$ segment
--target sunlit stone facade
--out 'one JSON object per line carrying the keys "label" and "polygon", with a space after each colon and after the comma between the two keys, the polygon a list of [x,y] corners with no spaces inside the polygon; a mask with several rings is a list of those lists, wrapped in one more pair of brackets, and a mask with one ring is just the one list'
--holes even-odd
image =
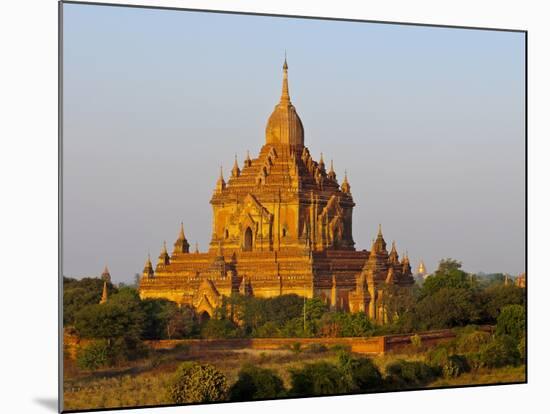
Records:
{"label": "sunlit stone facade", "polygon": [[148,257],[140,283],[141,298],[164,298],[194,307],[198,313],[212,316],[223,297],[238,293],[263,297],[291,294],[321,298],[334,309],[356,312],[365,311],[374,319],[383,320],[382,312],[378,308],[381,286],[386,283],[409,286],[414,282],[407,256],[399,262],[395,245],[389,255],[380,229],[370,252],[356,250],[352,234],[352,213],[355,205],[347,177],[339,184],[332,163],[327,171],[322,155],[319,161],[314,160],[304,142],[304,128],[295,108],[291,103],[288,84],[288,70],[286,59],[283,68],[283,83],[281,97],[267,123],[264,144],[256,158],[247,157],[241,168],[236,160],[226,183],[221,170],[210,202],[213,209],[212,234],[208,252],[190,251],[182,225],[171,255],[163,246],[155,270]]}

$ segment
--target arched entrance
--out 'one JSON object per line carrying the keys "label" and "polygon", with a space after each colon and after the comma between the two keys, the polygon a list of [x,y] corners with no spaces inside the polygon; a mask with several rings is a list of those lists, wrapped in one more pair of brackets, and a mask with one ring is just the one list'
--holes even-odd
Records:
{"label": "arched entrance", "polygon": [[211,317],[207,311],[204,311],[199,314],[199,324],[203,324],[209,321]]}
{"label": "arched entrance", "polygon": [[244,238],[243,251],[250,251],[252,250],[253,238],[252,231],[250,227],[247,227],[244,234]]}

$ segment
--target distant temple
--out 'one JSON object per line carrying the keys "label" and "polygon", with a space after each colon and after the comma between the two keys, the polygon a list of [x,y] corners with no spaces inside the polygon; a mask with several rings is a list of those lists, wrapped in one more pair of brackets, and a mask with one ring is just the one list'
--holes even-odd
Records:
{"label": "distant temple", "polygon": [[415,275],[416,277],[424,279],[428,276],[428,272],[427,271],[424,263],[423,260],[420,260],[420,262],[417,268]]}
{"label": "distant temple", "polygon": [[339,185],[332,161],[327,172],[322,154],[319,161],[314,160],[304,142],[304,128],[289,95],[287,61],[283,66],[283,82],[280,100],[268,120],[265,132],[265,142],[257,158],[246,157],[241,168],[236,160],[226,183],[221,170],[210,202],[213,209],[213,223],[210,245],[207,252],[190,252],[182,223],[171,254],[164,243],[155,268],[148,256],[138,289],[142,298],[165,298],[181,304],[191,305],[201,317],[211,317],[222,301],[222,297],[237,293],[262,297],[271,297],[284,294],[295,294],[308,297],[321,297],[332,309],[355,312],[364,311],[373,319],[384,322],[385,316],[381,306],[383,288],[388,285],[408,287],[415,283],[407,255],[400,262],[394,242],[388,254],[380,226],[370,251],[356,251],[352,233],[352,213],[355,206],[347,174]]}
{"label": "distant temple", "polygon": [[516,286],[521,288],[525,288],[526,286],[526,273],[524,272],[519,274],[515,281]]}
{"label": "distant temple", "polygon": [[111,281],[111,275],[106,265],[101,275],[101,279],[103,280],[103,286],[102,295],[101,299],[99,303],[102,304],[107,302],[108,296],[108,285]]}

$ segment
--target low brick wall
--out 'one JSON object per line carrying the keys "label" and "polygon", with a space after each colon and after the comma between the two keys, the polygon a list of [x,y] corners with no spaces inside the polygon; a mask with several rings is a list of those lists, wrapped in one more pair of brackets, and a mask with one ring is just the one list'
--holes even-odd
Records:
{"label": "low brick wall", "polygon": [[[352,352],[371,355],[402,351],[411,344],[411,337],[416,334],[401,334],[399,335],[392,335],[363,338],[358,337],[336,338],[261,338],[239,339],[192,339],[147,341],[148,345],[155,349],[171,349],[179,345],[189,346],[191,352],[199,352],[203,350],[232,350],[245,349],[270,350],[287,348],[296,343],[300,343],[303,349],[312,344],[318,344],[328,346],[341,345],[349,347]],[[451,329],[415,333],[417,334],[424,346],[431,347],[443,342],[451,341],[456,335]],[[480,327],[484,330],[490,331],[492,327]]]}
{"label": "low brick wall", "polygon": [[[248,338],[226,339],[187,339],[165,340],[150,340],[144,342],[150,347],[157,350],[172,349],[178,346],[189,346],[191,352],[196,353],[211,350],[238,350],[243,349],[266,350],[274,350],[288,348],[299,342],[303,349],[314,343],[328,347],[339,345],[349,347],[352,352],[371,355],[383,354],[389,352],[399,352],[411,345],[411,336],[418,335],[421,339],[422,345],[429,347],[454,339],[456,335],[451,329],[421,332],[414,334],[404,334],[370,337],[366,338],[358,337],[334,338]],[[78,347],[84,345],[87,341],[65,333],[63,342],[70,354],[74,359]],[[494,329],[490,326],[483,326],[478,329],[490,332]]]}

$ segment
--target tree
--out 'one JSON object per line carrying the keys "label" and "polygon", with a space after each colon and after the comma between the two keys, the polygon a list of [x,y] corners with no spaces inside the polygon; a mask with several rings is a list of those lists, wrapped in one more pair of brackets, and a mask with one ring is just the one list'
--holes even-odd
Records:
{"label": "tree", "polygon": [[382,292],[383,290],[382,299],[380,305],[384,307],[387,317],[387,322],[390,324],[397,322],[402,316],[413,308],[416,302],[415,293],[417,293],[418,288],[415,286],[411,288],[391,284],[383,285]]}
{"label": "tree", "polygon": [[194,317],[194,312],[191,308],[187,307],[182,307],[180,308],[172,309],[168,314],[166,326],[166,334],[168,339],[177,338],[181,338],[189,336],[195,328]]}
{"label": "tree", "polygon": [[188,403],[199,403],[221,401],[226,400],[228,391],[228,384],[225,376],[214,367],[208,364],[204,364],[185,362],[178,367],[168,386],[167,393],[170,401],[177,404]]}
{"label": "tree", "polygon": [[526,331],[526,320],[525,307],[520,305],[508,305],[503,308],[497,319],[496,334],[499,335],[507,335],[514,339],[518,343],[522,337],[525,337]]}
{"label": "tree", "polygon": [[116,294],[111,296],[106,303],[89,305],[81,309],[75,316],[75,327],[79,335],[86,338],[102,338],[110,340],[116,338],[131,338],[135,340],[140,339],[143,329],[145,316],[141,307],[139,298],[132,289],[127,288],[123,288]]}
{"label": "tree", "polygon": [[[77,312],[85,306],[99,303],[102,293],[104,281],[99,278],[84,278],[79,280],[63,277],[63,322],[64,326],[75,324],[75,316]],[[109,297],[118,291],[110,282],[107,285]]]}
{"label": "tree", "polygon": [[209,319],[206,323],[201,330],[201,337],[206,339],[227,338],[233,338],[241,336],[241,333],[237,326],[231,321],[227,319]]}
{"label": "tree", "polygon": [[319,328],[318,332],[321,336],[330,337],[360,337],[371,336],[374,331],[374,327],[371,321],[364,312],[353,313],[345,312],[328,312],[323,314],[319,323]]}
{"label": "tree", "polygon": [[231,387],[230,394],[231,401],[248,401],[258,399],[272,399],[284,396],[285,392],[283,382],[279,376],[273,371],[269,369],[260,368],[250,365],[246,365],[240,370],[236,383]]}
{"label": "tree", "polygon": [[493,284],[489,286],[481,292],[481,297],[480,301],[482,305],[484,322],[489,323],[495,323],[502,309],[508,305],[525,305],[525,290],[514,285],[505,286],[504,284],[500,283],[498,284]]}
{"label": "tree", "polygon": [[435,273],[438,274],[446,274],[452,271],[460,270],[462,266],[461,262],[451,258],[444,258],[446,259],[441,259],[439,263],[438,268]]}
{"label": "tree", "polygon": [[429,296],[433,296],[439,290],[444,288],[459,289],[471,289],[473,286],[473,279],[465,272],[461,270],[446,266],[443,266],[444,272],[438,269],[434,274],[427,277],[420,291],[420,299]]}
{"label": "tree", "polygon": [[475,295],[470,289],[442,287],[431,295],[423,297],[415,306],[412,316],[412,328],[416,330],[436,329],[449,328],[457,326],[463,326],[478,321],[479,317],[479,308],[476,306]]}
{"label": "tree", "polygon": [[145,320],[143,334],[143,338],[147,339],[180,338],[188,336],[195,330],[196,326],[194,318],[194,311],[188,307],[180,307],[174,302],[164,299],[145,299],[140,302],[145,315]]}

